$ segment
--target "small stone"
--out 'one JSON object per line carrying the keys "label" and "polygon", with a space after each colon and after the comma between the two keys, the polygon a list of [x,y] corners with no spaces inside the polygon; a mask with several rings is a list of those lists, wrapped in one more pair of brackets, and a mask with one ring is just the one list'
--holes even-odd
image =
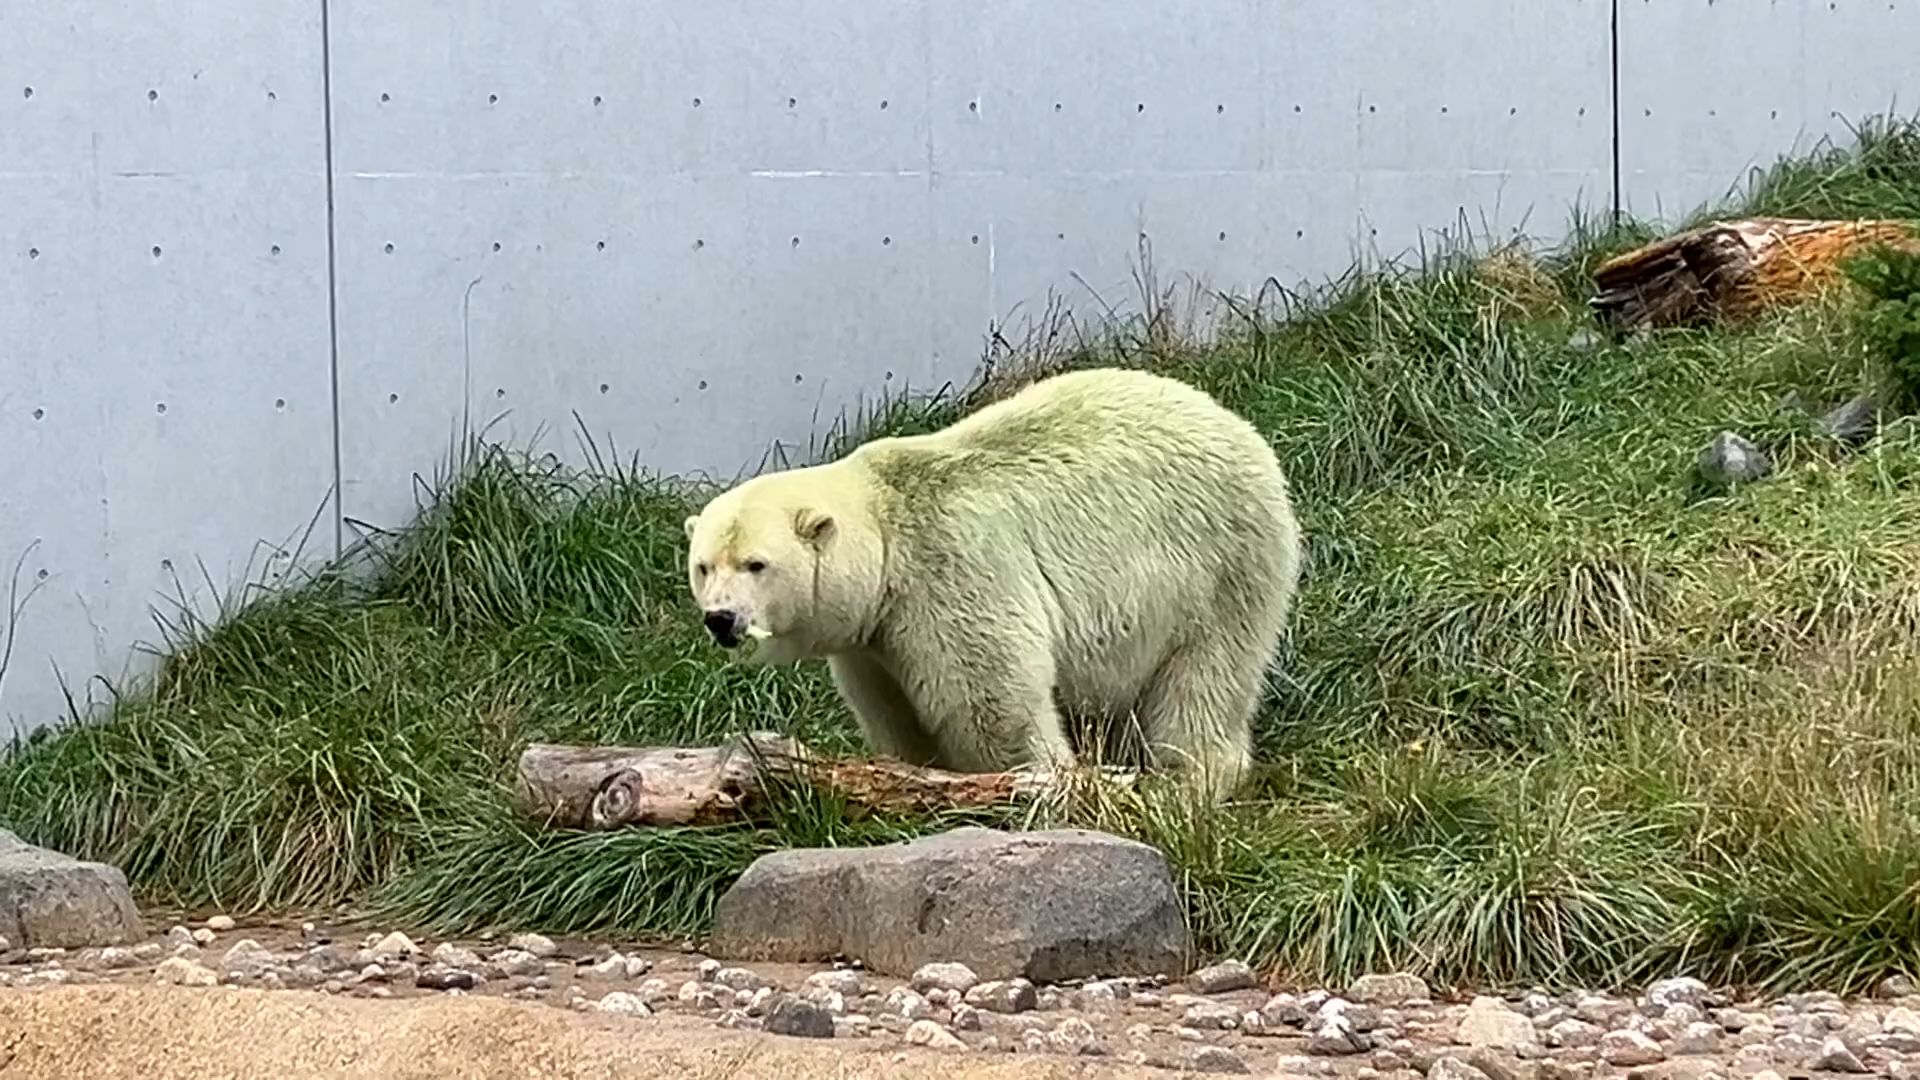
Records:
{"label": "small stone", "polygon": [[1357,1032],[1344,1014],[1337,1012],[1323,1014],[1323,1018],[1308,1038],[1307,1050],[1311,1054],[1329,1056],[1341,1056],[1361,1053],[1370,1048],[1370,1042]]}
{"label": "small stone", "polygon": [[951,1008],[951,1025],[954,1030],[961,1031],[979,1031],[983,1026],[979,1010],[973,1006],[961,1002]]}
{"label": "small stone", "polygon": [[1186,1026],[1202,1030],[1213,1030],[1230,1029],[1238,1025],[1241,1010],[1230,1004],[1203,1000],[1194,1002],[1186,1009],[1181,1021]]}
{"label": "small stone", "polygon": [[689,980],[680,987],[677,996],[679,1003],[701,1010],[711,1010],[719,1007],[719,996],[711,986],[695,980]]}
{"label": "small stone", "polygon": [[193,943],[203,948],[212,945],[217,938],[216,932],[204,927],[190,931]]}
{"label": "small stone", "polygon": [[763,1027],[770,1033],[794,1037],[817,1038],[833,1038],[835,1031],[834,1017],[823,1009],[797,996],[788,995],[783,997],[768,1010]]}
{"label": "small stone", "polygon": [[1920,1036],[1920,1013],[1905,1007],[1895,1007],[1887,1012],[1881,1023],[1882,1030],[1888,1033],[1915,1036]]}
{"label": "small stone", "polygon": [[166,984],[193,987],[210,987],[219,984],[219,977],[215,972],[185,958],[173,957],[161,962],[155,971],[155,981]]}
{"label": "small stone", "polygon": [[588,966],[585,972],[586,977],[599,980],[615,980],[627,978],[627,957],[615,951],[610,955]]}
{"label": "small stone", "polygon": [[222,969],[231,975],[248,976],[257,976],[273,966],[276,958],[272,952],[251,939],[243,939],[228,949],[222,958]]}
{"label": "small stone", "polygon": [[[745,1008],[747,1015],[754,1017],[762,1017],[778,999],[782,992],[770,985],[753,991]],[[828,1012],[837,1014],[838,1010],[827,1008]],[[812,1001],[812,1003],[826,1007],[822,1002]]]}
{"label": "small stone", "polygon": [[850,970],[821,971],[810,975],[804,980],[803,986],[818,987],[836,992],[846,997],[857,997],[862,993],[863,983],[859,972]]}
{"label": "small stone", "polygon": [[909,1044],[941,1050],[965,1050],[966,1044],[948,1029],[929,1019],[920,1019],[913,1022],[906,1030],[905,1039]]}
{"label": "small stone", "polygon": [[771,980],[749,969],[741,967],[724,967],[714,973],[709,981],[736,991],[752,991],[764,986],[774,985]]}
{"label": "small stone", "polygon": [[1711,994],[1710,988],[1702,981],[1689,977],[1677,977],[1657,981],[1648,988],[1646,995],[1649,1005],[1649,1013],[1655,1016],[1661,1016],[1674,1005],[1683,1004],[1697,1009],[1705,1007],[1709,1002]]}
{"label": "small stone", "polygon": [[396,931],[386,935],[370,948],[376,959],[402,959],[410,956],[418,951],[415,945],[405,934]]}
{"label": "small stone", "polygon": [[1251,1070],[1245,1061],[1237,1054],[1227,1048],[1215,1046],[1206,1046],[1193,1051],[1187,1060],[1188,1067],[1194,1071],[1236,1074],[1249,1074]]}
{"label": "small stone", "polygon": [[236,923],[234,919],[229,916],[222,914],[209,917],[205,923],[206,928],[217,933],[229,932],[235,929]]}
{"label": "small stone", "polygon": [[523,951],[543,959],[555,956],[558,952],[558,947],[549,937],[536,933],[522,933],[511,936],[507,943],[507,948]]}
{"label": "small stone", "polygon": [[165,936],[166,943],[171,946],[183,944],[191,945],[196,944],[192,930],[183,925],[177,924],[169,928]]}
{"label": "small stone", "polygon": [[1546,1046],[1573,1048],[1595,1046],[1606,1032],[1601,1026],[1576,1018],[1570,1017],[1556,1023],[1547,1029],[1545,1040]]}
{"label": "small stone", "polygon": [[914,971],[909,983],[913,990],[922,993],[937,989],[954,992],[963,995],[980,981],[974,972],[964,964],[949,962],[937,962],[923,965]]}
{"label": "small stone", "polygon": [[470,950],[448,943],[442,943],[433,950],[430,958],[436,963],[451,967],[471,969],[481,967],[482,959]]}
{"label": "small stone", "polygon": [[1848,442],[1859,442],[1871,437],[1879,428],[1883,408],[1876,393],[1866,392],[1857,395],[1821,416],[1818,422],[1819,429],[1828,436]]}
{"label": "small stone", "polygon": [[1346,992],[1346,999],[1357,1003],[1383,1005],[1403,1005],[1410,1002],[1430,1000],[1430,989],[1421,977],[1408,973],[1370,974],[1356,979]]}
{"label": "small stone", "polygon": [[1538,1041],[1532,1019],[1510,1009],[1500,998],[1482,995],[1473,999],[1455,1031],[1454,1041],[1471,1046],[1484,1046],[1509,1049]]}
{"label": "small stone", "polygon": [[642,999],[634,994],[623,991],[614,991],[606,994],[593,1004],[593,1009],[598,1012],[635,1017],[644,1017],[652,1015],[652,1011]]}
{"label": "small stone", "polygon": [[1573,352],[1582,353],[1591,353],[1603,347],[1605,343],[1605,338],[1601,333],[1592,328],[1581,328],[1570,335],[1567,342],[1567,348]]}
{"label": "small stone", "polygon": [[871,1029],[871,1022],[869,1017],[859,1014],[834,1017],[835,1038],[859,1038],[867,1036]]}
{"label": "small stone", "polygon": [[545,963],[527,951],[509,948],[494,953],[488,962],[506,976],[535,976],[545,973]]}
{"label": "small stone", "polygon": [[1856,1074],[1870,1072],[1867,1067],[1842,1039],[1830,1036],[1824,1040],[1809,1067],[1814,1071]]}
{"label": "small stone", "polygon": [[964,994],[964,1002],[978,1008],[998,1013],[1015,1014],[1033,1010],[1037,1004],[1037,995],[1031,982],[1021,977],[1009,980],[996,980],[978,983]]}
{"label": "small stone", "polygon": [[1695,1022],[1687,1025],[1672,1042],[1671,1052],[1677,1055],[1710,1055],[1719,1051],[1724,1030],[1720,1025],[1706,1022]]}
{"label": "small stone", "polygon": [[1634,1067],[1654,1064],[1666,1060],[1666,1053],[1659,1044],[1644,1034],[1630,1030],[1610,1031],[1599,1040],[1598,1047],[1600,1057],[1609,1064],[1620,1067]]}
{"label": "small stone", "polygon": [[1200,969],[1191,974],[1187,980],[1190,987],[1197,993],[1210,995],[1256,988],[1257,982],[1255,974],[1249,966],[1242,961],[1229,959]]}
{"label": "small stone", "polygon": [[470,971],[441,964],[433,964],[422,970],[415,980],[415,985],[422,989],[442,991],[455,990],[463,991],[472,990],[477,984],[476,976]]}
{"label": "small stone", "polygon": [[1886,977],[1876,987],[1876,994],[1883,998],[1900,998],[1913,996],[1920,992],[1912,979],[1905,975],[1896,974]]}
{"label": "small stone", "polygon": [[1270,998],[1260,1010],[1263,1021],[1268,1028],[1290,1027],[1301,1028],[1306,1026],[1311,1019],[1311,1013],[1292,995],[1283,993]]}
{"label": "small stone", "polygon": [[1749,440],[1733,432],[1723,430],[1701,451],[1696,460],[1696,468],[1700,476],[1711,484],[1725,486],[1761,479],[1771,471],[1772,465],[1767,456]]}
{"label": "small stone", "polygon": [[1073,1017],[1061,1021],[1047,1036],[1047,1042],[1056,1051],[1064,1054],[1084,1056],[1105,1056],[1105,1045],[1091,1025],[1081,1018]]}
{"label": "small stone", "polygon": [[1575,1014],[1579,1019],[1603,1028],[1611,1028],[1619,1021],[1633,1014],[1634,1010],[1631,1003],[1601,995],[1582,995],[1574,1003]]}
{"label": "small stone", "polygon": [[132,948],[131,953],[135,961],[139,963],[155,963],[164,957],[164,947],[158,942],[144,942]]}
{"label": "small stone", "polygon": [[1427,1080],[1490,1080],[1486,1073],[1458,1057],[1447,1056],[1436,1059],[1426,1074]]}
{"label": "small stone", "polygon": [[887,1013],[900,1016],[910,1021],[922,1020],[931,1014],[931,1004],[921,995],[906,987],[902,986],[893,989],[886,998],[882,1007]]}

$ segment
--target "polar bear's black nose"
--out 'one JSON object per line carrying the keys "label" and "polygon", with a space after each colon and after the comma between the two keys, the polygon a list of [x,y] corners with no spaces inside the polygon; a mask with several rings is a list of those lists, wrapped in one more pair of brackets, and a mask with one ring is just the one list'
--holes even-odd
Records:
{"label": "polar bear's black nose", "polygon": [[704,624],[720,646],[727,648],[735,647],[739,642],[739,616],[731,610],[718,610],[709,612],[705,615]]}

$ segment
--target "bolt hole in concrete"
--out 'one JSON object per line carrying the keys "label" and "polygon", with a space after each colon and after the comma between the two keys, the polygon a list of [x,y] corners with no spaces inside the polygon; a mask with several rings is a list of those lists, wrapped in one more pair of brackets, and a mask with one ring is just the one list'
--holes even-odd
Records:
{"label": "bolt hole in concrete", "polygon": [[165,414],[168,408],[165,402],[158,402],[156,405],[156,414]]}
{"label": "bolt hole in concrete", "polygon": [[149,89],[147,96],[149,101],[154,102],[158,100],[159,95],[156,89]]}
{"label": "bolt hole in concrete", "polygon": [[36,407],[32,412],[33,419],[37,421],[44,419],[45,413],[45,409]]}

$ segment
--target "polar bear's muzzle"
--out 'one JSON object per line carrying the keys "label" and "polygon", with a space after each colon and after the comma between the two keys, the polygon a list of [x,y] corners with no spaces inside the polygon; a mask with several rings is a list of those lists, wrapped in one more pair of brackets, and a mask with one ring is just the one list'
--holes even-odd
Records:
{"label": "polar bear's muzzle", "polygon": [[707,611],[704,617],[704,624],[719,646],[730,649],[737,647],[741,642],[746,622],[738,612],[728,609]]}

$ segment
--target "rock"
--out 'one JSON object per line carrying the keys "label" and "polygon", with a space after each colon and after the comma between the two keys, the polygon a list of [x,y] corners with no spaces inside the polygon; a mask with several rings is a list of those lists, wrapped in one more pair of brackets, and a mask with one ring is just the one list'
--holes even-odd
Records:
{"label": "rock", "polygon": [[836,992],[848,997],[858,997],[863,991],[863,981],[858,971],[846,970],[820,971],[810,975],[803,981],[803,986],[819,988]]}
{"label": "rock", "polygon": [[1592,328],[1582,328],[1571,334],[1567,342],[1568,349],[1578,353],[1590,353],[1601,349],[1606,343],[1605,337],[1598,331]]}
{"label": "rock", "polygon": [[963,963],[981,979],[1056,982],[1099,976],[1166,974],[1185,972],[1192,942],[1165,857],[1149,845],[1090,830],[1057,830],[1022,833],[967,827],[913,841],[865,848],[786,850],[758,858],[715,905],[711,951],[741,960],[820,962],[840,954],[860,956],[871,970],[904,977],[930,962]]}
{"label": "rock", "polygon": [[882,1007],[890,1014],[900,1016],[910,1021],[924,1019],[932,1013],[930,1003],[918,993],[906,987],[895,987],[884,1000]]}
{"label": "rock", "polygon": [[477,984],[477,978],[469,971],[440,964],[433,964],[422,970],[415,980],[415,985],[422,989],[442,991],[451,990],[472,990]]}
{"label": "rock", "polygon": [[258,976],[274,966],[275,957],[272,952],[250,939],[243,939],[227,950],[222,959],[222,969],[231,975],[250,977]]}
{"label": "rock", "polygon": [[954,1030],[961,1031],[974,1031],[981,1030],[983,1026],[979,1010],[975,1007],[961,1002],[951,1008],[951,1025]]}
{"label": "rock", "polygon": [[155,973],[155,981],[166,984],[191,987],[210,987],[219,984],[219,976],[213,971],[185,958],[175,957],[160,962]]}
{"label": "rock", "polygon": [[543,959],[550,958],[558,954],[558,947],[549,937],[536,933],[520,933],[510,937],[507,943],[507,948],[523,951]]}
{"label": "rock", "polygon": [[206,928],[217,933],[223,933],[231,931],[237,926],[235,920],[229,916],[221,914],[208,918],[204,924]]}
{"label": "rock", "polygon": [[196,945],[192,930],[182,925],[174,925],[167,930],[165,937],[166,946],[175,947],[182,945]]}
{"label": "rock", "polygon": [[1187,1060],[1187,1066],[1191,1071],[1237,1074],[1247,1074],[1252,1072],[1246,1062],[1230,1049],[1216,1046],[1208,1046],[1194,1050]]}
{"label": "rock", "polygon": [[1240,1018],[1240,1009],[1230,1004],[1203,1000],[1193,1002],[1186,1010],[1181,1019],[1182,1025],[1199,1030],[1213,1030],[1230,1029],[1236,1027]]}
{"label": "rock", "polygon": [[1553,1047],[1577,1048],[1597,1045],[1606,1030],[1595,1024],[1573,1017],[1569,1017],[1552,1025],[1546,1032],[1546,1045]]}
{"label": "rock", "polygon": [[773,985],[773,981],[749,969],[738,967],[724,967],[714,973],[710,981],[735,991],[753,991],[765,986]]}
{"label": "rock", "polygon": [[835,1030],[834,1015],[801,998],[787,994],[779,999],[767,1012],[763,1028],[770,1033],[795,1037],[818,1038],[833,1038]]}
{"label": "rock", "polygon": [[192,941],[196,946],[205,947],[211,946],[216,940],[217,936],[213,930],[202,927],[191,932]]}
{"label": "rock", "polygon": [[681,1004],[702,1010],[711,1010],[719,1007],[720,999],[713,987],[695,980],[689,980],[681,985],[677,994],[677,999]]}
{"label": "rock", "polygon": [[1620,1020],[1634,1014],[1633,1006],[1628,1002],[1600,995],[1582,995],[1574,1002],[1574,1012],[1579,1019],[1603,1028],[1611,1028]]}
{"label": "rock", "polygon": [[1113,982],[1096,980],[1086,984],[1077,991],[1074,1000],[1080,1008],[1092,1011],[1107,1011],[1118,1007],[1123,997],[1121,991]]}
{"label": "rock", "polygon": [[525,950],[505,949],[493,954],[488,962],[505,976],[535,976],[545,973],[545,963]]}
{"label": "rock", "polygon": [[396,931],[386,935],[369,948],[376,960],[404,959],[418,953],[417,946],[404,934]]}
{"label": "rock", "polygon": [[1699,1009],[1706,1007],[1710,1003],[1711,989],[1702,981],[1688,976],[1655,981],[1648,989],[1646,995],[1651,1015],[1662,1016],[1674,1005],[1684,1005]]}
{"label": "rock", "polygon": [[607,957],[588,965],[584,973],[587,978],[599,980],[620,980],[628,977],[628,959],[622,954],[615,952]]}
{"label": "rock", "polygon": [[1263,1022],[1268,1028],[1291,1027],[1302,1028],[1308,1025],[1312,1017],[1308,1010],[1292,995],[1283,993],[1270,998],[1260,1010]]}
{"label": "rock", "polygon": [[1326,1056],[1341,1056],[1361,1053],[1370,1048],[1370,1040],[1365,1039],[1354,1027],[1344,1014],[1336,1011],[1325,1015],[1309,1036],[1307,1049],[1310,1054]]}
{"label": "rock", "polygon": [[1677,1055],[1710,1055],[1719,1051],[1724,1029],[1720,1025],[1706,1022],[1695,1022],[1687,1025],[1672,1041],[1671,1052]]}
{"label": "rock", "polygon": [[470,950],[448,943],[442,943],[432,951],[431,961],[450,967],[473,969],[482,966],[482,960],[478,955]]}
{"label": "rock", "polygon": [[931,990],[944,990],[963,995],[980,981],[975,973],[964,964],[949,962],[935,962],[920,966],[911,974],[910,983],[912,989],[923,994]]}
{"label": "rock", "polygon": [[1772,465],[1765,453],[1747,439],[1733,432],[1723,430],[1701,451],[1696,460],[1696,469],[1702,479],[1713,485],[1722,487],[1761,479],[1771,471]]}
{"label": "rock", "polygon": [[1473,999],[1455,1032],[1454,1041],[1470,1046],[1482,1046],[1511,1049],[1538,1041],[1532,1019],[1511,1009],[1499,998],[1482,995]]}
{"label": "rock", "polygon": [[1912,979],[1905,975],[1896,974],[1886,977],[1876,986],[1876,994],[1883,998],[1900,998],[1913,996],[1920,992]]}
{"label": "rock", "polygon": [[1249,966],[1238,960],[1229,959],[1197,970],[1188,977],[1188,984],[1197,994],[1216,994],[1255,988],[1257,984],[1256,976]]}
{"label": "rock", "polygon": [[1598,1044],[1599,1056],[1608,1064],[1620,1067],[1636,1067],[1654,1064],[1665,1060],[1667,1055],[1658,1043],[1644,1034],[1630,1030],[1611,1031],[1602,1036]]}
{"label": "rock", "polygon": [[905,1039],[909,1044],[936,1049],[949,1050],[966,1050],[966,1044],[950,1031],[936,1022],[928,1019],[920,1019],[913,1022],[906,1030]]}
{"label": "rock", "polygon": [[634,994],[623,991],[614,991],[606,994],[592,1005],[595,1011],[617,1015],[637,1017],[644,1017],[652,1015],[652,1011],[642,999]]}
{"label": "rock", "polygon": [[1823,1041],[1817,1054],[1809,1064],[1809,1068],[1816,1072],[1828,1072],[1856,1074],[1870,1072],[1867,1067],[1842,1039],[1830,1036]]}
{"label": "rock", "polygon": [[1090,1024],[1079,1018],[1068,1018],[1056,1025],[1046,1038],[1049,1047],[1059,1053],[1082,1056],[1105,1056],[1105,1045]]}
{"label": "rock", "polygon": [[52,850],[28,844],[11,831],[0,828],[0,898],[0,934],[12,948],[58,947],[67,948],[99,947],[124,944],[143,936],[144,930],[125,877],[118,868],[100,863],[81,861]]}
{"label": "rock", "polygon": [[1881,1023],[1882,1030],[1888,1033],[1915,1036],[1920,1036],[1920,1013],[1905,1007],[1895,1007],[1887,1012]]}
{"label": "rock", "polygon": [[1015,1014],[1033,1010],[1037,1004],[1037,995],[1031,982],[1022,977],[1006,981],[994,980],[977,984],[964,994],[964,1002],[977,1008],[1001,1014]]}
{"label": "rock", "polygon": [[1816,425],[1822,433],[1845,442],[1858,443],[1870,438],[1879,430],[1882,406],[1875,393],[1867,392],[1857,395],[1821,416]]}
{"label": "rock", "polygon": [[1427,1080],[1490,1080],[1486,1073],[1473,1065],[1457,1057],[1447,1056],[1436,1059],[1426,1074]]}
{"label": "rock", "polygon": [[1407,973],[1369,974],[1356,979],[1346,992],[1346,999],[1357,1003],[1394,1006],[1416,1001],[1430,1000],[1430,989],[1420,976]]}

